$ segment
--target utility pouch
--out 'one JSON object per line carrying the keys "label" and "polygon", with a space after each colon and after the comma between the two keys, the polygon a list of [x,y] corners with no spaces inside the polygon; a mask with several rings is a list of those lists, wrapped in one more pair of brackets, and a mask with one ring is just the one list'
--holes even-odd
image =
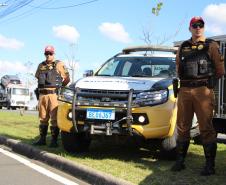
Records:
{"label": "utility pouch", "polygon": [[36,99],[39,100],[39,91],[37,87],[34,91],[35,95],[36,95]]}
{"label": "utility pouch", "polygon": [[202,74],[207,74],[208,72],[208,65],[207,60],[203,60],[205,59],[199,61],[199,73]]}
{"label": "utility pouch", "polygon": [[178,79],[176,78],[174,78],[172,82],[173,83],[173,87],[174,97],[177,98],[177,95],[179,91],[178,84]]}
{"label": "utility pouch", "polygon": [[188,60],[190,61],[187,61],[184,65],[184,76],[188,78],[196,78],[198,75],[198,65],[196,61]]}

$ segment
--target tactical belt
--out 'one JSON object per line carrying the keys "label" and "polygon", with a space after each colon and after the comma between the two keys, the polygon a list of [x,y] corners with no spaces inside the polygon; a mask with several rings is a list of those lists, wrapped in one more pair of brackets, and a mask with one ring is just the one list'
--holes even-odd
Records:
{"label": "tactical belt", "polygon": [[41,94],[45,94],[43,95],[49,94],[53,94],[57,93],[57,90],[50,90],[44,89],[40,89],[39,92]]}
{"label": "tactical belt", "polygon": [[206,81],[180,81],[180,87],[196,87],[207,86],[208,84],[208,82]]}

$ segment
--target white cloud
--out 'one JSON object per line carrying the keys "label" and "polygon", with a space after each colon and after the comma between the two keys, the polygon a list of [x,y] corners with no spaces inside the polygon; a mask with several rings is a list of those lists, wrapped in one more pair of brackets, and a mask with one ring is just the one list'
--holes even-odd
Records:
{"label": "white cloud", "polygon": [[0,48],[11,49],[19,49],[23,47],[24,45],[24,43],[13,38],[8,38],[0,34]]}
{"label": "white cloud", "polygon": [[80,36],[80,35],[76,28],[72,26],[66,25],[62,25],[58,26],[54,26],[53,28],[53,31],[56,37],[64,40],[70,43],[76,43],[78,40]]}
{"label": "white cloud", "polygon": [[203,12],[203,16],[206,21],[206,30],[214,34],[224,34],[226,31],[226,4],[224,3],[220,4],[211,4],[206,7]]}
{"label": "white cloud", "polygon": [[28,73],[29,70],[22,62],[18,61],[8,61],[0,60],[0,74],[13,74],[24,73]]}
{"label": "white cloud", "polygon": [[127,43],[131,42],[130,36],[129,35],[125,30],[122,24],[118,23],[109,23],[105,22],[107,23],[102,23],[99,27],[100,32],[109,38],[113,40],[118,42]]}

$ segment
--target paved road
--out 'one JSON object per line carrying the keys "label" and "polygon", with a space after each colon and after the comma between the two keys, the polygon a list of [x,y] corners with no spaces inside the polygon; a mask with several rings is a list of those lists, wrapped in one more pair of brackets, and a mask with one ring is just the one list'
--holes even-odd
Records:
{"label": "paved road", "polygon": [[37,161],[32,160],[14,153],[4,146],[0,146],[0,185],[41,185],[88,185],[88,184],[77,179],[76,178],[57,170]]}
{"label": "paved road", "polygon": [[38,111],[32,110],[26,110],[20,109],[14,110],[10,110],[3,108],[5,109],[0,109],[0,112],[16,112],[26,114],[31,114],[38,115]]}

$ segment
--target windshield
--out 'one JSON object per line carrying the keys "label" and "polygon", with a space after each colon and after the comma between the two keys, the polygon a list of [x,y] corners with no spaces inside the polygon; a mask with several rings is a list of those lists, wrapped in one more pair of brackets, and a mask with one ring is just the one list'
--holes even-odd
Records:
{"label": "windshield", "polygon": [[15,95],[29,95],[29,89],[17,88],[13,88],[12,90],[12,94]]}
{"label": "windshield", "polygon": [[158,77],[167,78],[176,76],[175,58],[173,57],[121,57],[115,57],[104,64],[101,68],[96,74],[98,76],[115,76],[134,77]]}

